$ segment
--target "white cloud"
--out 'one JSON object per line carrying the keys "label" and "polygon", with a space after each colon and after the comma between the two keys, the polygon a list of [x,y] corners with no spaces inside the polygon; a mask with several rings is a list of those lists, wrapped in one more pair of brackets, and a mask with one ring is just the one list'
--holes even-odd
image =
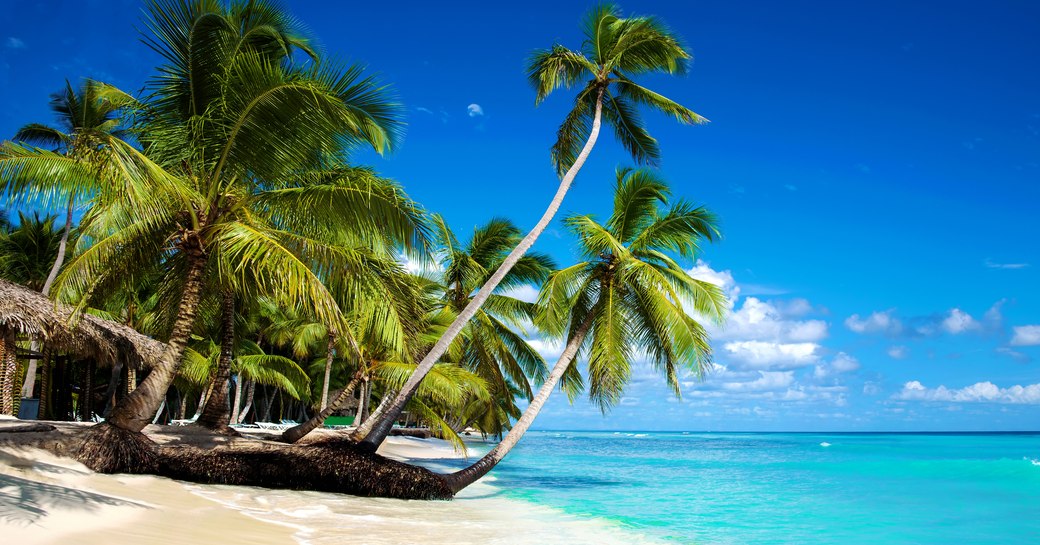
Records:
{"label": "white cloud", "polygon": [[503,295],[517,299],[525,302],[532,303],[537,300],[539,292],[538,288],[526,284],[524,285],[516,286],[504,291]]}
{"label": "white cloud", "polygon": [[482,108],[479,104],[474,103],[467,106],[467,113],[469,117],[474,117],[483,116],[484,112]]}
{"label": "white cloud", "polygon": [[1005,355],[1021,363],[1028,363],[1032,360],[1028,355],[1022,352],[1017,351],[1007,347],[999,347],[995,349],[997,353]]}
{"label": "white cloud", "polygon": [[818,379],[826,378],[835,375],[855,371],[860,368],[860,364],[857,359],[843,352],[839,352],[831,362],[815,366],[814,377]]}
{"label": "white cloud", "polygon": [[892,346],[888,348],[887,353],[891,358],[896,359],[904,359],[908,356],[909,352],[906,346],[899,345],[897,346]]}
{"label": "white cloud", "polygon": [[743,300],[741,307],[730,314],[725,325],[721,331],[714,332],[718,339],[739,339],[768,340],[774,342],[817,342],[827,337],[828,333],[827,323],[821,320],[809,320],[801,321],[788,319],[777,305],[752,297],[748,297]]}
{"label": "white cloud", "polygon": [[1040,384],[1034,384],[1025,386],[1017,385],[1006,388],[1001,388],[989,381],[981,382],[959,389],[949,389],[942,385],[934,389],[928,388],[918,381],[910,381],[905,383],[901,391],[894,395],[894,399],[924,401],[1001,403],[1012,404],[1040,404]]}
{"label": "white cloud", "polygon": [[793,371],[759,371],[759,377],[754,380],[743,382],[728,382],[721,384],[722,388],[729,391],[752,392],[778,390],[787,388],[794,383]]}
{"label": "white cloud", "polygon": [[941,322],[942,328],[946,332],[954,335],[966,332],[980,329],[982,325],[968,314],[955,307],[950,312],[946,318]]}
{"label": "white cloud", "polygon": [[714,284],[720,287],[727,297],[730,309],[732,308],[739,297],[740,289],[729,270],[721,271],[717,271],[711,268],[708,263],[698,259],[694,267],[686,272],[692,277],[696,279]]}
{"label": "white cloud", "polygon": [[548,340],[540,338],[528,339],[527,343],[547,361],[551,367],[559,358],[563,351],[564,346],[562,342],[552,340]]}
{"label": "white cloud", "polygon": [[426,113],[432,115],[435,113],[431,110],[427,108],[423,107],[420,106],[415,108],[416,111]]}
{"label": "white cloud", "polygon": [[776,308],[785,316],[799,317],[810,313],[814,310],[813,307],[809,301],[803,298],[796,298],[785,301],[778,301],[773,303]]}
{"label": "white cloud", "polygon": [[817,343],[781,343],[758,341],[737,341],[724,344],[724,348],[727,353],[734,361],[734,367],[750,369],[790,369],[808,366],[818,361],[819,357],[817,353],[820,347]]}
{"label": "white cloud", "polygon": [[1029,346],[1040,345],[1040,325],[1013,326],[1013,337],[1010,344],[1014,346]]}
{"label": "white cloud", "polygon": [[995,262],[990,259],[985,259],[984,264],[987,268],[1000,269],[1014,270],[1021,269],[1029,267],[1029,263],[999,263]]}
{"label": "white cloud", "polygon": [[853,332],[863,334],[881,334],[891,337],[932,337],[945,333],[951,335],[987,330],[999,329],[1003,319],[1000,311],[1003,301],[997,301],[985,314],[981,322],[959,308],[953,308],[944,314],[910,317],[897,317],[895,310],[876,311],[865,317],[858,314],[853,314],[845,320],[846,327]]}
{"label": "white cloud", "polygon": [[5,46],[10,49],[24,49],[28,46],[21,39],[14,37],[8,37],[5,42]]}
{"label": "white cloud", "polygon": [[894,316],[894,308],[883,312],[874,312],[865,318],[861,318],[859,314],[854,314],[845,320],[846,327],[852,331],[858,333],[883,333],[893,335],[901,333],[903,329],[901,321]]}

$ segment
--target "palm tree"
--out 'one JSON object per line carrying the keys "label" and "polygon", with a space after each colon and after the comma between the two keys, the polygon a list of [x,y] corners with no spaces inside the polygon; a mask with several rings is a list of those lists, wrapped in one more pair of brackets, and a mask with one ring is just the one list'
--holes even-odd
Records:
{"label": "palm tree", "polygon": [[253,281],[252,290],[294,305],[309,306],[320,320],[336,325],[342,321],[342,312],[322,282],[322,271],[339,270],[348,275],[362,265],[355,252],[340,245],[344,237],[400,243],[410,247],[421,240],[422,213],[395,184],[358,169],[348,168],[338,159],[347,148],[366,143],[381,153],[389,149],[399,133],[396,107],[383,88],[356,67],[295,59],[294,52],[313,53],[291,18],[266,1],[198,2],[152,2],[147,43],[168,61],[148,84],[151,94],[139,103],[109,86],[104,94],[121,97],[136,120],[134,129],[144,149],[129,175],[147,173],[148,183],[131,184],[117,198],[97,202],[84,218],[84,245],[58,279],[63,288],[85,296],[80,304],[118,280],[119,271],[130,264],[163,263],[180,289],[166,355],[133,392],[121,401],[107,421],[113,426],[136,433],[148,423],[165,396],[190,335],[206,278],[218,277],[220,286],[240,286]]}
{"label": "palm tree", "polygon": [[8,233],[0,233],[0,277],[38,291],[44,286],[62,241],[63,234],[56,230],[54,224],[55,216],[40,217],[39,213],[34,211],[30,216],[19,211],[19,225]]}
{"label": "palm tree", "polygon": [[[67,81],[64,89],[51,95],[50,107],[58,119],[58,127],[35,123],[23,126],[15,135],[15,140],[47,147],[75,161],[83,163],[87,169],[97,172],[94,182],[100,183],[100,173],[104,168],[110,140],[123,138],[124,134],[118,112],[120,104],[103,98],[98,93],[99,85],[87,79],[77,90]],[[33,185],[58,185],[59,192],[68,193],[64,227],[56,253],[56,259],[46,261],[52,264],[43,284],[39,289],[45,296],[49,295],[53,283],[66,258],[66,249],[73,221],[73,214],[77,200],[91,192],[90,186],[81,188],[64,184],[62,178],[34,180]],[[35,384],[37,360],[32,357],[28,365],[22,391],[22,397],[31,397]],[[12,193],[28,190],[13,183]],[[37,341],[32,341],[32,353],[39,350]]]}
{"label": "palm tree", "polygon": [[[337,334],[340,344],[335,348],[326,344],[325,377],[322,393],[323,405],[311,418],[283,433],[281,440],[292,443],[298,441],[320,425],[354,395],[355,389],[362,385],[362,398],[370,393],[370,382],[381,361],[406,362],[413,361],[414,354],[425,339],[422,334],[426,324],[426,316],[432,303],[425,291],[425,280],[409,275],[396,260],[373,256],[365,273],[372,275],[360,291],[356,285],[356,276],[336,275],[330,283],[345,308],[350,308],[346,321],[348,327]],[[270,339],[277,344],[292,344],[294,352],[303,354],[311,350],[306,346],[317,344],[329,333],[325,327],[309,319],[279,323],[278,332]],[[335,352],[340,355],[340,361],[356,369],[335,399],[326,402]]]}
{"label": "palm tree", "polygon": [[[268,354],[254,342],[240,339],[236,342],[235,353],[231,366],[231,370],[237,383],[236,394],[232,404],[230,423],[238,423],[241,414],[242,394],[248,383],[272,386],[282,390],[294,399],[305,399],[310,389],[310,379],[306,372],[292,359],[278,355]],[[224,353],[223,346],[208,340],[196,349],[186,347],[184,364],[178,373],[189,385],[201,386],[212,382]]]}
{"label": "palm tree", "polygon": [[[530,381],[544,381],[547,370],[543,357],[524,340],[522,333],[534,318],[535,306],[510,295],[512,289],[541,284],[555,267],[552,259],[544,254],[530,253],[520,259],[461,333],[460,364],[484,379],[489,384],[495,404],[491,406],[470,406],[469,414],[461,410],[455,426],[457,432],[475,420],[482,420],[486,426],[481,429],[486,433],[496,434],[509,427],[508,417],[519,418],[520,412],[516,405],[516,393],[530,401],[533,396]],[[455,316],[464,310],[476,292],[499,266],[521,237],[521,231],[506,219],[494,219],[475,229],[469,241],[462,245],[441,217],[435,215],[434,220],[442,255],[442,305]]]}
{"label": "palm tree", "polygon": [[727,307],[724,295],[716,285],[692,278],[668,253],[691,259],[699,250],[700,240],[714,240],[718,235],[713,214],[680,199],[662,211],[669,202],[669,188],[653,171],[618,169],[613,212],[603,225],[590,215],[569,216],[565,224],[578,237],[584,261],[554,273],[541,290],[539,323],[551,334],[566,334],[567,342],[559,360],[520,419],[504,439],[476,463],[444,478],[455,493],[489,472],[518,443],[560,380],[580,381],[573,364],[582,351],[588,354],[588,386],[590,398],[605,411],[618,402],[629,378],[631,361],[643,353],[655,369],[663,374],[676,396],[680,396],[679,378],[684,369],[700,376],[711,364],[711,349],[706,331],[692,314],[720,323]]}
{"label": "palm tree", "polygon": [[[85,162],[87,166],[100,171],[105,160],[106,144],[113,139],[123,139],[125,135],[119,114],[121,104],[102,97],[101,86],[95,82],[86,79],[78,90],[67,81],[63,91],[51,95],[50,107],[58,119],[58,128],[36,123],[23,126],[15,135],[15,140],[47,147],[75,160]],[[74,210],[78,194],[76,187],[66,188],[68,203],[64,228],[57,257],[40,291],[47,296],[65,258],[65,250],[72,224]],[[62,179],[44,181],[41,183],[61,183]]]}
{"label": "palm tree", "polygon": [[677,37],[654,17],[621,17],[619,9],[611,4],[602,4],[589,12],[583,24],[585,39],[581,49],[576,51],[558,45],[534,53],[529,62],[528,77],[536,92],[536,105],[558,88],[583,84],[572,109],[559,129],[551,155],[555,168],[562,178],[555,196],[537,224],[517,245],[471,300],[452,325],[424,359],[382,416],[358,430],[357,437],[364,437],[363,444],[372,451],[382,442],[415,388],[512,268],[531,247],[555,215],[576,175],[588,157],[598,137],[603,118],[614,128],[615,135],[638,162],[655,165],[660,155],[656,142],[643,127],[636,108],[641,105],[663,112],[686,124],[707,122],[704,118],[673,101],[634,82],[633,78],[654,73],[684,74],[691,56]]}

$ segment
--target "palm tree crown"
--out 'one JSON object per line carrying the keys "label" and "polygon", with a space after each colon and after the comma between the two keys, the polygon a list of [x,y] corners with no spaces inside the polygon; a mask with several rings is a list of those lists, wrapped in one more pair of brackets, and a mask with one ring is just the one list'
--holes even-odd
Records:
{"label": "palm tree crown", "polygon": [[536,105],[558,88],[582,85],[573,107],[558,131],[557,140],[551,149],[554,165],[560,174],[570,168],[590,134],[599,102],[603,117],[614,130],[617,138],[638,163],[656,165],[661,156],[657,141],[645,130],[636,107],[642,105],[664,112],[684,124],[703,123],[707,120],[685,107],[636,83],[633,78],[656,72],[678,75],[685,74],[691,56],[679,38],[654,16],[622,17],[617,6],[602,3],[587,14],[582,25],[585,38],[581,48],[576,51],[557,44],[549,49],[536,51],[528,62],[528,78],[536,93]]}
{"label": "palm tree crown", "polygon": [[669,189],[654,171],[643,169],[618,169],[613,212],[604,224],[589,215],[577,215],[566,218],[568,229],[578,237],[584,261],[555,273],[545,284],[540,301],[544,310],[538,321],[546,330],[573,335],[584,323],[589,325],[588,335],[581,348],[588,351],[589,396],[605,410],[619,401],[630,375],[630,361],[642,355],[663,374],[675,394],[680,396],[679,379],[683,368],[700,376],[712,362],[708,334],[697,318],[720,322],[726,313],[725,297],[716,285],[692,278],[670,254],[689,259],[699,252],[699,241],[712,241],[719,237],[714,214],[685,200],[669,201]]}

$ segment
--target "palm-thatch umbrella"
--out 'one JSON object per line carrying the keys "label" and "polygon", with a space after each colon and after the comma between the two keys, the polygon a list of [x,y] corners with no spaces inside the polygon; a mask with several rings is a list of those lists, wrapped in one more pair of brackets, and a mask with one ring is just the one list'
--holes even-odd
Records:
{"label": "palm-thatch umbrella", "polygon": [[[0,351],[4,356],[3,360],[2,393],[5,400],[9,398],[7,391],[13,387],[15,368],[14,337],[19,334],[40,340],[49,346],[79,358],[93,358],[97,363],[122,365],[136,369],[150,367],[161,358],[164,352],[164,344],[140,333],[127,326],[87,314],[75,314],[70,307],[50,300],[37,292],[0,279]],[[6,402],[0,409],[10,412],[14,407],[8,407]]]}

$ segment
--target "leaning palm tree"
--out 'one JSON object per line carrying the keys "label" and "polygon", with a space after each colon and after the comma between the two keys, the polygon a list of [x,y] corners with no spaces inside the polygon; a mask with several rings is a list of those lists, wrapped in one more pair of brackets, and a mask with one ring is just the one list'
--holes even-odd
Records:
{"label": "leaning palm tree", "polygon": [[[323,283],[321,271],[339,270],[348,275],[364,265],[354,251],[339,244],[344,239],[387,241],[411,247],[421,241],[423,214],[396,184],[340,163],[345,150],[365,143],[381,153],[389,149],[399,131],[395,105],[384,88],[355,67],[344,67],[333,62],[306,62],[293,57],[295,51],[309,51],[290,17],[264,1],[200,2],[156,2],[151,5],[149,44],[168,61],[148,84],[151,94],[131,108],[144,155],[135,159],[147,168],[149,184],[134,184],[118,198],[96,203],[85,217],[80,252],[59,277],[59,284],[77,294],[101,293],[129,264],[163,263],[179,286],[182,297],[176,302],[166,355],[133,392],[121,401],[107,421],[113,427],[137,433],[151,420],[172,380],[193,327],[207,274],[220,275],[219,285],[236,285],[256,278],[255,292],[310,309],[328,324],[340,324],[343,314]],[[106,459],[105,450],[84,448],[83,459]],[[106,94],[126,96],[107,87]]]}
{"label": "leaning palm tree", "polygon": [[660,155],[657,143],[644,129],[636,108],[642,105],[666,113],[683,124],[704,123],[705,119],[677,103],[636,83],[633,78],[655,73],[684,74],[691,56],[675,34],[654,17],[621,17],[619,9],[611,4],[603,4],[589,11],[583,25],[585,40],[580,50],[572,50],[559,45],[534,53],[529,62],[528,77],[535,89],[537,105],[557,88],[581,85],[574,106],[559,129],[551,153],[553,164],[562,178],[558,189],[548,208],[534,227],[517,245],[471,300],[452,325],[419,365],[392,403],[387,405],[384,414],[359,429],[357,435],[370,450],[376,448],[384,439],[409,398],[425,375],[518,261],[531,247],[555,215],[572,183],[596,143],[603,118],[613,127],[616,137],[639,163],[655,165]]}
{"label": "leaning palm tree", "polygon": [[617,173],[613,213],[604,224],[589,215],[567,217],[566,226],[577,236],[585,261],[554,273],[540,292],[539,303],[543,310],[538,322],[550,333],[566,335],[567,342],[559,360],[527,409],[505,438],[476,463],[444,478],[455,493],[489,472],[517,444],[561,379],[575,374],[575,358],[583,351],[588,354],[588,388],[590,398],[605,411],[619,401],[631,373],[631,361],[644,354],[652,366],[664,375],[675,396],[680,396],[680,375],[686,370],[700,376],[711,364],[711,350],[707,332],[693,315],[721,323],[726,307],[725,297],[716,285],[692,278],[669,254],[691,259],[699,250],[699,242],[718,237],[714,215],[681,199],[662,209],[669,201],[668,187],[652,171],[620,169]]}
{"label": "leaning palm tree", "polygon": [[[345,308],[351,309],[345,319],[349,327],[337,336],[347,346],[341,346],[339,361],[355,369],[347,383],[333,399],[328,400],[328,389],[334,355],[331,350],[326,352],[325,379],[322,394],[322,407],[308,420],[285,431],[280,439],[293,444],[324,423],[326,419],[352,398],[357,388],[361,386],[363,399],[369,395],[374,372],[382,361],[410,362],[419,348],[418,343],[424,341],[425,317],[433,301],[425,291],[425,280],[408,274],[395,260],[372,259],[366,272],[372,276],[360,292],[350,285],[357,283],[346,275],[337,275],[329,282]],[[319,340],[328,330],[307,319],[295,322],[281,323],[272,342],[294,345],[293,352],[301,350],[296,343]],[[281,315],[290,314],[282,310]]]}
{"label": "leaning palm tree", "polygon": [[[476,400],[459,410],[453,426],[457,431],[469,422],[480,420],[488,425],[481,430],[495,435],[508,427],[508,416],[519,417],[520,411],[516,404],[517,397],[522,397],[529,401],[533,396],[531,382],[543,382],[547,371],[544,359],[525,340],[522,335],[534,316],[535,305],[512,296],[511,289],[541,284],[555,266],[550,256],[530,252],[517,262],[458,337],[461,342],[460,364],[483,378],[491,388],[493,405],[483,404]],[[468,241],[461,243],[440,216],[435,216],[434,221],[441,250],[441,303],[454,317],[463,311],[479,288],[499,267],[510,251],[521,240],[522,232],[508,220],[496,218],[476,228]]]}
{"label": "leaning palm tree", "polygon": [[[8,180],[0,180],[0,187],[8,186],[14,198],[25,197],[24,193],[34,193],[41,186],[52,186],[49,192],[67,194],[67,204],[64,226],[54,260],[46,259],[51,265],[45,280],[39,290],[47,297],[66,257],[66,250],[73,221],[73,215],[77,201],[89,198],[96,190],[89,182],[103,183],[101,172],[105,169],[110,149],[109,142],[125,137],[119,113],[120,104],[100,96],[98,84],[87,79],[77,90],[67,81],[64,89],[51,95],[50,108],[57,115],[58,127],[35,123],[23,126],[15,135],[15,140],[48,148],[71,160],[82,164],[97,174],[84,186],[69,184],[61,177],[30,180],[31,188],[19,183],[7,184]],[[37,360],[31,357],[27,368],[21,396],[31,397],[35,383]],[[32,352],[38,352],[38,343],[33,339]]]}

